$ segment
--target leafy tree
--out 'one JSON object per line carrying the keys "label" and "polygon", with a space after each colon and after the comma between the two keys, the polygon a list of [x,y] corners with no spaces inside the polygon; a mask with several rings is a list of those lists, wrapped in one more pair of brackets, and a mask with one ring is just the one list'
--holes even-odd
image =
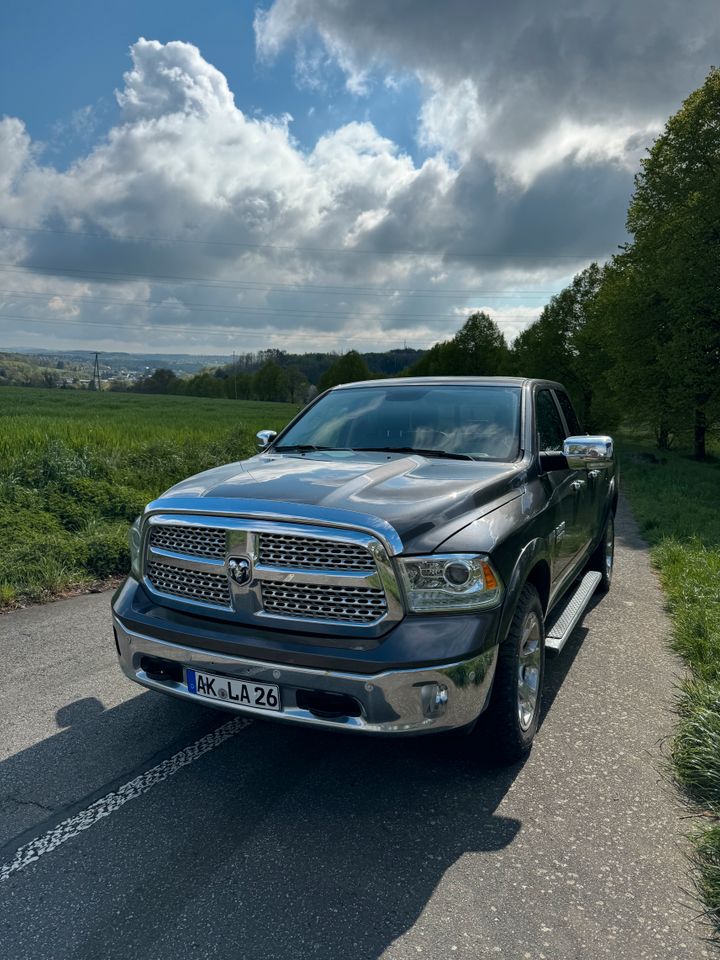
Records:
{"label": "leafy tree", "polygon": [[253,395],[253,378],[252,374],[240,371],[239,372],[236,367],[229,370],[228,374],[224,382],[225,386],[225,394],[228,398],[242,400],[250,399]]}
{"label": "leafy tree", "polygon": [[517,337],[512,348],[514,372],[519,376],[543,378],[560,381],[570,393],[586,428],[608,430],[617,421],[617,412],[609,397],[607,378],[609,360],[604,332],[598,323],[594,305],[605,279],[605,270],[594,262],[574,278],[570,285],[554,296],[543,310],[538,320]]}
{"label": "leafy tree", "polygon": [[267,401],[282,401],[287,400],[289,394],[287,372],[273,360],[269,358],[253,376],[253,391],[257,399]]}
{"label": "leafy tree", "polygon": [[720,411],[720,70],[713,67],[703,85],[686,99],[680,109],[667,123],[663,134],[655,141],[635,181],[635,190],[628,212],[627,226],[634,239],[626,254],[633,265],[634,286],[630,292],[636,303],[641,294],[661,304],[662,336],[656,336],[660,369],[673,372],[668,389],[673,407],[683,406],[694,423],[694,457],[705,460],[707,425]]}
{"label": "leafy tree", "polygon": [[463,326],[451,340],[436,344],[418,361],[409,368],[408,375],[421,376],[453,375],[458,376],[486,376],[503,375],[509,373],[510,355],[505,338],[495,322],[485,312],[475,312],[468,319]]}
{"label": "leafy tree", "polygon": [[342,383],[350,383],[368,379],[372,379],[372,375],[364,359],[355,351],[350,351],[333,362],[320,378],[318,386],[321,391]]}
{"label": "leafy tree", "polygon": [[297,403],[304,399],[310,385],[308,379],[297,365],[292,365],[285,368],[289,399],[293,403]]}
{"label": "leafy tree", "polygon": [[139,380],[134,388],[136,392],[158,394],[172,392],[178,381],[176,374],[171,370],[162,368],[158,368],[150,375]]}
{"label": "leafy tree", "polygon": [[672,335],[672,317],[666,301],[647,280],[645,273],[635,262],[631,253],[627,252],[614,258],[605,270],[604,281],[592,306],[592,325],[605,344],[608,356],[608,382],[620,408],[630,412],[633,421],[647,424],[654,432],[659,449],[669,449],[674,437],[682,433],[687,420],[687,412],[678,400],[673,385],[679,371],[667,347]]}
{"label": "leafy tree", "polygon": [[[219,398],[225,396],[225,385],[224,381],[208,371],[204,371],[185,381],[181,381],[182,385],[182,391],[185,395],[194,396],[215,397]],[[167,392],[177,392],[179,391],[173,390]]]}

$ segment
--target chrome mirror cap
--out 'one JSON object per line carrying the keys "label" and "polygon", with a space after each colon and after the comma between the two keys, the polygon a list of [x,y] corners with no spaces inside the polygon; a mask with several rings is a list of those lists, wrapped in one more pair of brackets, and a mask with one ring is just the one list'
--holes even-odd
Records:
{"label": "chrome mirror cap", "polygon": [[608,436],[594,435],[590,436],[574,436],[566,438],[563,444],[563,453],[567,460],[569,469],[595,469],[609,466],[612,462],[614,457],[614,446],[612,438]]}
{"label": "chrome mirror cap", "polygon": [[277,436],[277,432],[270,430],[262,430],[256,433],[256,446],[259,453],[266,448]]}

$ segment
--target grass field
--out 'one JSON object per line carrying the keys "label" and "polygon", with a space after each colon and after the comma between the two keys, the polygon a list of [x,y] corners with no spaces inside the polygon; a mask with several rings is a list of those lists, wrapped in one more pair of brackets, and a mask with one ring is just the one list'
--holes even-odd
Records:
{"label": "grass field", "polygon": [[125,572],[128,566],[127,527],[147,502],[177,481],[211,466],[243,458],[254,451],[254,433],[261,428],[279,429],[298,409],[289,404],[20,388],[0,388],[0,607],[53,596],[71,588]]}
{"label": "grass field", "polygon": [[655,454],[661,462],[655,463],[644,461],[652,447],[629,447],[622,457],[621,487],[631,503],[644,535],[653,546],[653,559],[659,571],[666,594],[673,627],[672,645],[688,664],[688,677],[681,687],[678,706],[679,722],[672,746],[673,773],[699,813],[694,835],[696,879],[710,917],[720,933],[720,472],[720,459],[700,465],[681,453]]}

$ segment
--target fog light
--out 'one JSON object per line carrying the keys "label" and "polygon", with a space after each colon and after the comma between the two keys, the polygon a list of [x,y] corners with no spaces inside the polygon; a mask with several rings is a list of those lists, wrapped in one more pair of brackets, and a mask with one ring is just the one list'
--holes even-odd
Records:
{"label": "fog light", "polygon": [[421,693],[424,715],[430,717],[436,717],[441,715],[445,712],[447,705],[449,696],[447,687],[445,685],[436,683],[429,683],[423,685],[421,689]]}

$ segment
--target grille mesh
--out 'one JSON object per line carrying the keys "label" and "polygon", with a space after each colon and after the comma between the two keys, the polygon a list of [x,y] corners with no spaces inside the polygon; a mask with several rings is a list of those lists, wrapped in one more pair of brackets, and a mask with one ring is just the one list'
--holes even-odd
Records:
{"label": "grille mesh", "polygon": [[226,573],[214,574],[185,569],[152,561],[148,563],[146,573],[154,588],[161,592],[212,605],[230,607],[230,593]]}
{"label": "grille mesh", "polygon": [[226,551],[226,531],[220,528],[166,524],[153,526],[150,539],[151,546],[166,550],[184,554],[212,558],[223,559]]}
{"label": "grille mesh", "polygon": [[345,570],[375,572],[374,558],[364,546],[321,539],[290,535],[262,533],[260,537],[259,560],[263,565],[287,568]]}
{"label": "grille mesh", "polygon": [[340,621],[352,623],[371,623],[381,618],[388,611],[384,592],[380,589],[357,587],[336,587],[324,585],[263,582],[262,587],[263,606],[266,612],[281,616],[307,619]]}

